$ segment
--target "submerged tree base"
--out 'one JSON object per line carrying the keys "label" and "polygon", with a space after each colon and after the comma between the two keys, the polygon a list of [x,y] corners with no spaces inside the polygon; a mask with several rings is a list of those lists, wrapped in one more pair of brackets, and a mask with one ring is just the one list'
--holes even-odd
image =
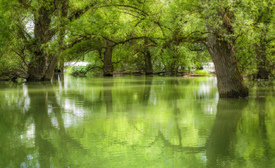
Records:
{"label": "submerged tree base", "polygon": [[243,90],[237,90],[239,91],[234,90],[226,92],[220,93],[219,92],[219,97],[222,98],[241,98],[239,97],[243,98],[248,97],[249,93],[249,92],[248,88],[244,88]]}

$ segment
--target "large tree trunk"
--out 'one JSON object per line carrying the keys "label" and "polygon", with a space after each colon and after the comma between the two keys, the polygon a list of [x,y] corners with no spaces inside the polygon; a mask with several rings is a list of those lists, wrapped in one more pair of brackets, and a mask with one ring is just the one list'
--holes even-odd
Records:
{"label": "large tree trunk", "polygon": [[42,55],[36,55],[36,59],[31,62],[30,63],[28,66],[28,76],[27,81],[33,82],[36,81],[44,81],[45,77],[46,70],[47,66],[47,62],[44,56]]}
{"label": "large tree trunk", "polygon": [[53,4],[48,6],[44,4],[34,12],[34,35],[35,43],[33,43],[34,47],[30,50],[33,54],[32,59],[28,67],[28,76],[27,81],[49,81],[53,78],[54,70],[56,68],[58,61],[58,57],[61,51],[62,51],[63,41],[65,34],[65,18],[68,12],[68,2],[69,1],[65,0],[60,1],[62,6],[61,13],[61,28],[59,32],[59,45],[60,49],[56,54],[52,55],[46,52],[46,44],[51,41],[53,37],[57,31],[51,28],[51,23],[54,16],[52,15],[56,8]]}
{"label": "large tree trunk", "polygon": [[238,67],[235,53],[234,44],[227,41],[218,39],[215,34],[212,34],[208,36],[207,41],[207,47],[210,54],[212,58],[215,68],[218,84],[218,89],[220,98],[230,98],[247,97],[249,92],[247,87],[245,86],[243,78],[241,73]]}
{"label": "large tree trunk", "polygon": [[105,76],[113,76],[113,67],[112,58],[113,42],[112,42],[108,40],[106,42],[106,48],[104,54],[104,59],[103,74]]}
{"label": "large tree trunk", "polygon": [[27,81],[32,81],[30,82],[37,81],[44,81],[47,69],[48,63],[48,57],[44,50],[44,49],[43,45],[50,41],[52,37],[52,35],[50,29],[51,18],[50,15],[51,10],[46,8],[45,6],[41,6],[37,11],[37,14],[34,14],[34,33],[35,43],[32,45],[36,46],[32,49],[33,55],[32,59],[28,67],[28,76]]}

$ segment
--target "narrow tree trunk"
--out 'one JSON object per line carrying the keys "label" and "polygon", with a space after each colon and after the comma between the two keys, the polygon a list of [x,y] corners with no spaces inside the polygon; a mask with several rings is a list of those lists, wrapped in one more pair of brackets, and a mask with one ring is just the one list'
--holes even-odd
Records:
{"label": "narrow tree trunk", "polygon": [[112,55],[112,50],[113,50],[112,46],[113,42],[112,42],[108,40],[107,40],[106,44],[106,48],[104,54],[104,59],[103,74],[105,76],[113,76],[113,70]]}
{"label": "narrow tree trunk", "polygon": [[63,75],[64,73],[64,58],[61,58],[60,63],[60,70]]}
{"label": "narrow tree trunk", "polygon": [[148,39],[145,39],[144,44],[144,50],[143,55],[144,53],[144,58],[145,68],[144,66],[145,75],[152,75],[153,73],[153,69],[152,65],[151,54],[148,47],[149,46],[149,42]]}
{"label": "narrow tree trunk", "polygon": [[212,34],[208,36],[207,41],[207,47],[210,54],[212,58],[215,68],[218,84],[218,89],[220,98],[230,98],[247,97],[249,92],[247,87],[245,86],[243,78],[241,73],[238,67],[233,43],[230,43],[224,40],[220,40],[213,34]]}
{"label": "narrow tree trunk", "polygon": [[[177,64],[178,57],[175,55],[172,57],[172,64],[171,62],[170,67],[169,72],[170,70],[170,76],[177,76],[178,67]],[[178,54],[176,52],[177,52],[176,50],[175,53],[173,54]]]}
{"label": "narrow tree trunk", "polygon": [[52,59],[50,64],[49,65],[45,75],[45,81],[50,81],[52,78],[54,74],[54,71],[57,65],[58,61],[58,56],[54,56],[53,59]]}
{"label": "narrow tree trunk", "polygon": [[268,64],[266,56],[266,48],[265,44],[267,44],[268,43],[264,40],[266,39],[261,39],[259,45],[256,44],[255,46],[256,50],[257,62],[258,60],[257,64],[257,68],[258,72],[254,76],[255,79],[269,79],[270,71],[268,71]]}
{"label": "narrow tree trunk", "polygon": [[150,52],[147,50],[147,52],[146,50],[144,54],[145,68],[145,74],[148,75],[152,75],[153,73],[153,69],[152,65],[151,56]]}

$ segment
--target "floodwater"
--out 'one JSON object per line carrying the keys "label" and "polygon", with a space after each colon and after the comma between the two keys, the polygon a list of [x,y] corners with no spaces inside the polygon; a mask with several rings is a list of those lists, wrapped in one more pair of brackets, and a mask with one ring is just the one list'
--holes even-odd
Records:
{"label": "floodwater", "polygon": [[47,83],[26,83],[20,84],[0,83],[0,168],[21,168],[34,167],[59,168],[63,167],[70,168],[107,168],[118,167],[132,168],[177,168],[224,167],[228,168],[239,167],[275,167],[275,105],[274,86],[257,87],[251,88],[251,96],[246,99],[218,99],[216,83],[216,78],[212,77],[203,78],[163,77],[132,77],[134,76],[107,78],[77,78],[66,76],[63,81],[59,78]]}

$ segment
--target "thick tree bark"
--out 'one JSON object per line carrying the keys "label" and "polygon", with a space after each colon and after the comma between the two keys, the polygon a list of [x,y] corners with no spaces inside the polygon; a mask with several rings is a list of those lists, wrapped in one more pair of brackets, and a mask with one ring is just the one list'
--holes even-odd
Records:
{"label": "thick tree bark", "polygon": [[41,55],[37,55],[35,60],[32,61],[28,66],[28,76],[27,81],[33,82],[36,81],[43,81],[45,78],[46,69],[47,63],[45,57],[44,57]]}
{"label": "thick tree bark", "polygon": [[215,68],[218,84],[218,89],[220,98],[230,98],[247,97],[249,92],[247,87],[245,86],[243,78],[241,73],[238,67],[235,53],[234,44],[227,41],[218,39],[215,34],[212,34],[208,36],[207,41],[207,47],[210,54],[212,58]]}
{"label": "thick tree bark", "polygon": [[28,67],[28,76],[27,81],[33,82],[34,81],[42,81],[46,80],[45,76],[46,74],[48,63],[48,57],[44,50],[42,46],[43,45],[50,41],[52,37],[50,29],[51,18],[50,15],[51,10],[46,8],[44,5],[37,10],[37,14],[35,15],[34,16],[34,29],[35,43],[32,44],[35,46],[34,49],[32,49],[33,55],[32,59]]}
{"label": "thick tree bark", "polygon": [[104,58],[103,75],[106,76],[113,76],[113,67],[112,58],[113,42],[108,40],[106,42],[106,48],[104,54]]}

